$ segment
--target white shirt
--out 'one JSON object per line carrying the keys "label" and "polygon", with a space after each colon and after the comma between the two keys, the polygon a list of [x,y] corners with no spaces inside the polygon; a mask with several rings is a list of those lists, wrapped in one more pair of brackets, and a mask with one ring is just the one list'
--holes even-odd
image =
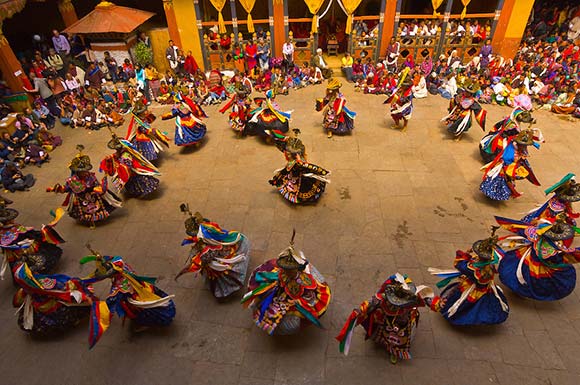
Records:
{"label": "white shirt", "polygon": [[292,43],[284,43],[282,48],[283,50],[283,54],[289,56],[293,55],[294,51],[294,47]]}
{"label": "white shirt", "polygon": [[71,80],[65,80],[66,89],[71,90],[75,90],[79,88],[80,86],[79,82],[74,78]]}

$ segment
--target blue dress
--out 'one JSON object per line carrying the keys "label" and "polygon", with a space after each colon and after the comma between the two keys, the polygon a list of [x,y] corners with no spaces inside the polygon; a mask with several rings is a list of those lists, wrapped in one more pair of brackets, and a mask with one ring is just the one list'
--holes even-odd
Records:
{"label": "blue dress", "polygon": [[563,253],[559,252],[555,255],[547,259],[542,262],[532,247],[530,254],[524,258],[521,267],[521,275],[525,282],[520,282],[517,277],[518,267],[521,257],[519,256],[521,253],[514,250],[506,253],[499,265],[499,275],[501,282],[517,294],[523,297],[529,298],[541,301],[552,301],[561,299],[571,294],[575,287],[576,279],[576,272],[573,266],[563,261]]}
{"label": "blue dress", "polygon": [[185,112],[177,108],[173,108],[171,112],[162,116],[163,120],[174,118],[176,119],[176,125],[174,141],[177,146],[188,146],[196,144],[202,140],[206,133],[206,127],[199,118],[195,118],[191,111]]}
{"label": "blue dress", "polygon": [[[458,281],[450,284],[444,289],[440,297],[446,302],[439,310],[445,319],[454,325],[475,325],[498,324],[504,322],[510,313],[506,298],[501,289],[494,284],[495,269],[493,265],[488,265],[481,267],[477,267],[472,264],[476,262],[470,254],[458,250],[455,261],[455,268],[462,274],[458,277]],[[462,301],[461,297],[466,291],[471,291]]]}

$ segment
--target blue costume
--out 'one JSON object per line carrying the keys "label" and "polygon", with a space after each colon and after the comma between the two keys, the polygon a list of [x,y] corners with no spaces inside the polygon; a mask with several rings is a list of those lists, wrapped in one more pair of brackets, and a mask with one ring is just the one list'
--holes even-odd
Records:
{"label": "blue costume", "polygon": [[176,119],[176,128],[174,141],[177,146],[188,146],[197,144],[202,140],[206,133],[206,126],[200,119],[208,117],[198,104],[189,98],[180,96],[179,99],[180,104],[173,107],[171,111],[161,116],[163,120],[174,118]]}
{"label": "blue costume", "polygon": [[[507,319],[509,312],[507,301],[500,287],[495,284],[494,279],[496,272],[495,265],[503,252],[494,244],[498,239],[493,237],[486,240],[474,243],[473,248],[467,252],[457,250],[454,265],[457,270],[453,271],[441,271],[434,269],[429,269],[432,274],[446,278],[437,284],[438,287],[446,286],[439,297],[433,301],[432,308],[438,311],[453,325],[473,325],[496,324],[502,323]],[[458,281],[449,284],[449,282],[454,279]]]}
{"label": "blue costume", "polygon": [[569,248],[566,244],[569,239],[575,237],[573,228],[560,220],[553,222],[544,220],[537,226],[511,219],[496,217],[497,222],[503,227],[518,235],[505,238],[505,244],[512,248],[504,254],[499,265],[499,274],[501,282],[517,294],[524,297],[542,301],[552,301],[566,297],[574,290],[576,281],[576,272],[572,264],[577,263],[580,257],[580,250],[576,248]]}

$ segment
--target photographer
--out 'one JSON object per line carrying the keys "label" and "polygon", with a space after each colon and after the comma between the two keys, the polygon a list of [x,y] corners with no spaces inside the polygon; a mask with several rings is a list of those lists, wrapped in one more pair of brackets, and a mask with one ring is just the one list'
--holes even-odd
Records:
{"label": "photographer", "polygon": [[42,99],[43,99],[51,113],[56,116],[60,116],[60,110],[58,106],[54,95],[46,79],[37,77],[34,72],[30,72],[29,76],[31,81],[35,88],[29,89],[23,86],[23,88],[26,92],[33,93],[38,93]]}

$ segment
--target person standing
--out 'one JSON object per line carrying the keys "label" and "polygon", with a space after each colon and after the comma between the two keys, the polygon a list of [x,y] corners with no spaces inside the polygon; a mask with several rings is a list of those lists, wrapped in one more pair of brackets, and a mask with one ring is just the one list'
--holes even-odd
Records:
{"label": "person standing", "polygon": [[185,59],[184,68],[185,72],[191,75],[196,74],[199,68],[199,67],[195,59],[192,54],[192,51],[188,51],[186,56]]}
{"label": "person standing", "polygon": [[258,58],[260,66],[263,70],[267,70],[269,67],[270,45],[262,38],[261,39],[260,37],[259,42],[257,49]]}
{"label": "person standing", "polygon": [[177,70],[179,63],[179,48],[175,45],[174,44],[173,40],[169,40],[169,45],[167,49],[166,50],[166,56],[168,60],[170,67],[173,71],[177,71]]}
{"label": "person standing", "polygon": [[480,53],[480,68],[482,69],[486,69],[489,65],[491,58],[492,52],[491,39],[486,39],[485,43],[482,47]]}
{"label": "person standing", "polygon": [[293,65],[294,61],[294,46],[289,37],[283,45],[282,50],[285,62],[286,62],[286,67],[289,68]]}
{"label": "person standing", "polygon": [[26,92],[33,93],[38,93],[48,107],[51,113],[56,116],[60,116],[60,110],[57,104],[53,93],[48,84],[46,79],[37,77],[34,72],[30,72],[29,77],[34,87],[33,89],[29,89],[23,86],[23,88]]}
{"label": "person standing", "polygon": [[104,54],[104,61],[107,68],[111,77],[111,79],[113,83],[117,83],[119,79],[117,74],[118,72],[118,65],[116,61],[111,55],[109,51],[105,51]]}
{"label": "person standing", "polygon": [[49,54],[48,55],[44,61],[45,64],[48,68],[52,67],[58,74],[61,78],[64,74],[65,70],[63,59],[55,50],[55,49],[50,48],[49,50]]}
{"label": "person standing", "polygon": [[251,41],[250,41],[246,44],[245,49],[245,54],[248,72],[251,72],[254,67],[256,66],[257,62],[257,56],[258,48],[256,44],[252,39]]}
{"label": "person standing", "polygon": [[105,82],[104,75],[98,66],[93,62],[91,62],[84,77],[85,85],[98,91],[101,89],[101,84]]}
{"label": "person standing", "polygon": [[54,50],[59,54],[63,56],[68,56],[70,53],[71,48],[67,38],[59,33],[58,30],[53,30],[53,34],[52,41],[53,42]]}
{"label": "person standing", "polygon": [[385,67],[390,71],[397,72],[398,63],[398,59],[400,54],[400,43],[393,37],[390,42],[387,48],[387,54],[385,60]]}
{"label": "person standing", "polygon": [[[54,49],[58,55],[62,58],[63,64],[63,68],[67,69],[69,64],[70,60],[71,47],[67,37],[65,35],[61,35],[57,30],[53,30],[53,35],[52,40]],[[61,73],[61,77],[65,77],[63,73]]]}

